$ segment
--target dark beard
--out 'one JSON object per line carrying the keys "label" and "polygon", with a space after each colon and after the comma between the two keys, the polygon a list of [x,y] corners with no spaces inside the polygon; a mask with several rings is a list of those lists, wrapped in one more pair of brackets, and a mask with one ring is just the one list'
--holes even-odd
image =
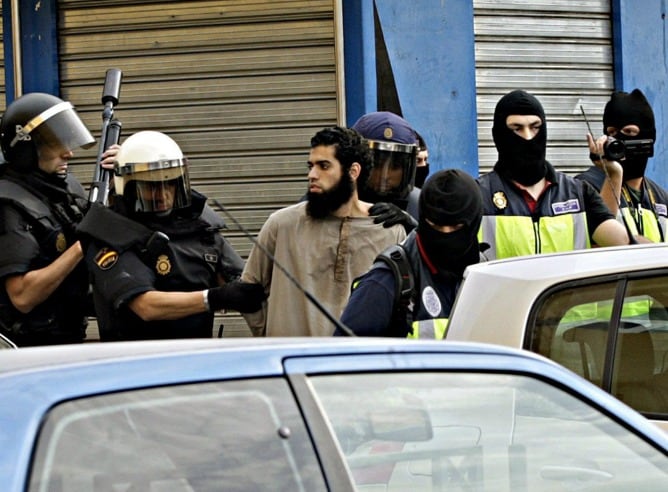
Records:
{"label": "dark beard", "polygon": [[347,172],[344,174],[335,187],[329,190],[318,193],[307,192],[307,212],[312,218],[320,219],[329,215],[343,205],[352,197],[354,189],[354,182]]}

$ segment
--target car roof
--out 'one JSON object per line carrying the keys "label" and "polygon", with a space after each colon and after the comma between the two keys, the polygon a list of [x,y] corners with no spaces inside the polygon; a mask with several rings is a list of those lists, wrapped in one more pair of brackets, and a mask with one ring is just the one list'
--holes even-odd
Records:
{"label": "car roof", "polygon": [[557,253],[523,256],[483,262],[469,266],[465,275],[480,274],[499,276],[510,278],[541,282],[557,278],[567,279],[567,277],[577,278],[616,273],[620,271],[637,271],[657,268],[668,267],[668,243],[654,243],[625,246],[609,247],[601,247]]}
{"label": "car roof", "polygon": [[119,362],[164,357],[180,357],[207,351],[232,352],[238,355],[245,354],[254,354],[258,352],[278,354],[283,357],[294,355],[328,355],[339,352],[381,352],[430,351],[457,353],[484,353],[511,354],[527,357],[526,353],[505,348],[474,343],[451,343],[447,344],[397,339],[354,337],[330,337],[252,338],[241,337],[220,339],[188,339],[100,343],[27,347],[0,353],[0,376],[21,371],[48,370],[75,365],[88,365],[98,363]]}

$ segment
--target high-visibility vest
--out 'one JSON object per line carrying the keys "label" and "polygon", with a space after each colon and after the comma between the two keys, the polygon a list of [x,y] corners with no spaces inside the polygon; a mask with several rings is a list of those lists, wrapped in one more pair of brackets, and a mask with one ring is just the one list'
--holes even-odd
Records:
{"label": "high-visibility vest", "polygon": [[407,335],[407,338],[412,339],[435,339],[440,340],[444,339],[447,331],[448,323],[448,318],[440,318],[436,319],[431,319],[419,321],[415,321],[411,324],[413,331]]}
{"label": "high-visibility vest", "polygon": [[628,226],[633,235],[641,235],[654,242],[665,242],[667,238],[668,195],[659,185],[644,177],[641,192],[641,200],[637,206],[633,206],[634,201],[627,185],[622,186],[622,194],[620,202],[620,211],[621,217]]}
{"label": "high-visibility vest", "polygon": [[483,217],[478,237],[480,241],[489,244],[491,248],[484,252],[489,259],[498,259],[517,256],[566,251],[590,247],[582,183],[562,173],[553,171],[547,178],[552,183],[539,199],[536,211],[532,214],[521,193],[515,186],[501,178],[496,172],[491,172],[478,179],[483,196]]}

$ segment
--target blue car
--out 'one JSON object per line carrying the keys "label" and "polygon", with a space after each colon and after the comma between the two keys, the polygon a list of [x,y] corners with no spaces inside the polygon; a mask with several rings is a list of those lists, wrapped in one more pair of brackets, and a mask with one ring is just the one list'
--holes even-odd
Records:
{"label": "blue car", "polygon": [[92,491],[342,491],[435,491],[666,490],[668,486],[668,436],[634,410],[570,371],[540,356],[503,347],[479,344],[356,338],[344,339],[235,339],[115,343],[17,349],[0,351],[0,482],[3,492]]}

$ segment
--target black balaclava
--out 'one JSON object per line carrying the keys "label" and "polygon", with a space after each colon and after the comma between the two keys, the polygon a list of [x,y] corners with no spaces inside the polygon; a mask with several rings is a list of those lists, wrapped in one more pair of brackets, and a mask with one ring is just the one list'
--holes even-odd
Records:
{"label": "black balaclava", "polygon": [[[478,263],[480,250],[477,235],[482,218],[482,196],[478,185],[472,177],[457,168],[435,172],[425,183],[421,191],[419,201],[420,218],[417,230],[421,245],[429,259],[443,277],[455,280],[460,279],[466,267],[471,264]],[[444,233],[434,229],[426,219],[437,225],[451,225],[464,224],[463,228],[451,233]]]}
{"label": "black balaclava", "polygon": [[[492,131],[493,137],[498,153],[498,160],[493,169],[504,177],[518,182],[526,186],[533,185],[545,176],[547,171],[546,150],[547,133],[545,116],[543,108],[539,101],[532,95],[522,90],[516,90],[507,94],[500,99],[496,106]],[[509,115],[535,115],[541,118],[542,124],[536,136],[530,140],[526,140],[507,127],[506,120]]]}
{"label": "black balaclava", "polygon": [[[628,125],[637,125],[640,130],[639,135],[631,137],[618,132],[614,137],[619,140],[627,140],[648,139],[655,140],[656,134],[654,115],[652,109],[644,95],[639,89],[634,89],[631,93],[621,92],[615,92],[605,107],[603,116],[604,132],[607,136],[607,128],[612,126],[619,130]],[[643,176],[647,165],[648,156],[636,157],[631,156],[621,160],[624,180],[638,178]]]}
{"label": "black balaclava", "polygon": [[430,169],[430,164],[425,165],[416,167],[415,180],[414,186],[418,188],[422,188],[427,177]]}

